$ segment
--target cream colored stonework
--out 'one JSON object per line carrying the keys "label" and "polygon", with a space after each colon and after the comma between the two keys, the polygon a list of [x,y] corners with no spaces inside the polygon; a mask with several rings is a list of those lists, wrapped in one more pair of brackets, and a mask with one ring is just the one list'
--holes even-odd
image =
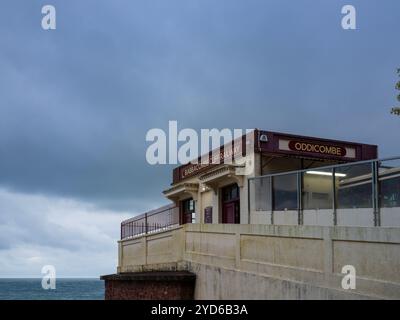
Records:
{"label": "cream colored stonework", "polygon": [[[250,225],[214,224],[188,224],[168,231],[127,240],[120,241],[119,272],[150,270],[189,270],[197,274],[195,299],[363,299],[371,298],[400,299],[400,228],[305,226]],[[341,272],[343,265],[353,265],[356,269],[356,290],[342,290],[341,283],[344,276]]]}

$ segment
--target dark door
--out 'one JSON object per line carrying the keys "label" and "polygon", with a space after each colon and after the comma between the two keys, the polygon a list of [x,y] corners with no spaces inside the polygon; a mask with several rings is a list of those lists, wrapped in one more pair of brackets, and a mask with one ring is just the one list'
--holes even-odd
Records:
{"label": "dark door", "polygon": [[184,224],[188,223],[192,223],[192,213],[184,213],[183,220],[184,220],[183,223]]}
{"label": "dark door", "polygon": [[181,224],[192,223],[192,214],[195,212],[194,201],[193,199],[186,199],[181,202]]}
{"label": "dark door", "polygon": [[234,224],[236,223],[240,223],[240,208],[239,187],[235,184],[230,186],[223,188],[222,193],[222,223],[230,223]]}
{"label": "dark door", "polygon": [[223,210],[222,223],[235,223],[235,203],[233,202],[229,203],[224,203],[223,206]]}

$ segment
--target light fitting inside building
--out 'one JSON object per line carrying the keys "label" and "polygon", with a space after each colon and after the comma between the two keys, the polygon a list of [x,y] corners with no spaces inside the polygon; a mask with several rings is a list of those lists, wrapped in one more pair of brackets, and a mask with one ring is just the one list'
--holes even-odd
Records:
{"label": "light fitting inside building", "polygon": [[[321,175],[328,176],[332,176],[332,172],[316,171],[306,171],[307,174]],[[342,173],[335,173],[335,177],[346,177],[346,174]]]}

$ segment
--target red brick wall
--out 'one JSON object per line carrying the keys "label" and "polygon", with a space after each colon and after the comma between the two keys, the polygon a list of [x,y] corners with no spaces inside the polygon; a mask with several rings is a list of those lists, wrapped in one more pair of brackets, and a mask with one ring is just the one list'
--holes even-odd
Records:
{"label": "red brick wall", "polygon": [[182,277],[181,279],[178,277],[173,278],[160,276],[156,277],[148,277],[148,279],[136,279],[133,273],[130,277],[123,277],[119,278],[113,277],[104,277],[105,283],[105,300],[154,300],[178,300],[183,299],[188,300],[192,300],[194,296],[195,278]]}

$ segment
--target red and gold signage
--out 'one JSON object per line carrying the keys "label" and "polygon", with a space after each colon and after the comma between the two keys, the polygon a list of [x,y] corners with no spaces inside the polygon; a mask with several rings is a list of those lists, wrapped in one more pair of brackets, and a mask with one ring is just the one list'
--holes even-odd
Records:
{"label": "red and gold signage", "polygon": [[227,148],[228,147],[223,148],[218,152],[214,152],[208,157],[208,161],[204,163],[198,162],[200,163],[193,163],[185,167],[179,168],[181,169],[180,174],[180,179],[184,179],[190,176],[192,176],[198,173],[203,169],[211,165],[219,164],[224,163],[229,159],[231,161],[236,157],[242,154],[242,143],[235,143],[233,147]]}
{"label": "red and gold signage", "polygon": [[304,152],[310,153],[327,155],[339,157],[345,157],[346,155],[346,149],[340,146],[320,143],[314,143],[301,141],[291,140],[288,144],[289,149],[293,151]]}
{"label": "red and gold signage", "polygon": [[183,169],[181,173],[181,178],[183,179],[189,176],[191,176],[195,174],[201,170],[202,169],[209,166],[209,164],[205,164],[197,163],[199,164],[194,164],[190,165],[186,168]]}

